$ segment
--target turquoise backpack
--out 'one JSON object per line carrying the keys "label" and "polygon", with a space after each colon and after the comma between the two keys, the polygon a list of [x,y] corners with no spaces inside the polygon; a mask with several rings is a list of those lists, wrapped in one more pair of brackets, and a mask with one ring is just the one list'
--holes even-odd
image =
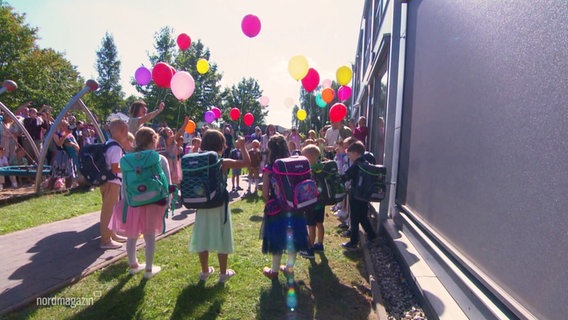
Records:
{"label": "turquoise backpack", "polygon": [[[122,173],[122,181],[125,198],[123,214],[123,222],[126,222],[126,206],[136,207],[144,205],[163,202],[167,204],[169,195],[169,184],[160,163],[160,156],[155,150],[145,150],[139,152],[129,153],[123,156],[120,161],[120,165]],[[167,216],[169,210],[167,206],[164,215],[164,220]],[[173,213],[175,201],[171,201],[171,209]]]}

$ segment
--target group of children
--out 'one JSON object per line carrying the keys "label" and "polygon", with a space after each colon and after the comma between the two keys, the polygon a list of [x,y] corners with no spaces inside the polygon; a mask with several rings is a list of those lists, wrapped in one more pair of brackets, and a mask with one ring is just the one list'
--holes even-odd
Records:
{"label": "group of children", "polygon": [[[120,248],[125,241],[130,275],[144,271],[144,277],[150,279],[162,269],[154,264],[155,238],[165,229],[163,217],[171,199],[135,207],[125,206],[124,194],[127,182],[122,181],[120,162],[126,151],[140,152],[146,150],[158,150],[161,136],[149,127],[138,127],[134,135],[134,146],[129,138],[129,126],[118,118],[110,123],[110,138],[107,143],[117,142],[107,149],[105,158],[108,166],[117,177],[101,185],[100,189],[103,201],[101,211],[101,248],[106,249]],[[313,251],[323,251],[325,209],[322,204],[306,212],[285,210],[275,215],[264,214],[262,229],[262,252],[272,256],[272,265],[263,269],[263,274],[271,279],[277,278],[279,273],[292,274],[297,253],[303,253],[307,257],[313,257]],[[227,266],[228,255],[234,251],[233,232],[229,204],[225,203],[219,207],[197,210],[193,231],[189,243],[189,251],[198,254],[201,270],[199,277],[200,281],[206,281],[216,270],[209,264],[209,252],[216,252],[219,264],[219,283],[224,283],[236,273]],[[250,150],[245,146],[244,138],[237,138],[234,145],[241,155],[239,159],[221,158],[222,171],[226,180],[228,171],[248,167],[251,182],[257,181],[261,161],[260,142],[253,141]],[[262,196],[268,201],[276,196],[270,181],[274,161],[291,156],[286,139],[277,133],[269,139],[267,164],[263,170]],[[351,209],[351,227],[356,231],[360,222],[366,232],[369,240],[374,240],[375,234],[366,214],[366,203],[351,198],[349,201]],[[216,152],[220,158],[226,145],[225,134],[215,129],[209,129],[202,136],[198,150]],[[177,185],[181,177],[181,169],[166,156],[160,154],[160,166],[170,185]],[[361,142],[354,142],[346,150],[351,163],[365,161],[363,156],[365,149]],[[319,148],[314,145],[306,145],[301,152],[309,161],[311,165],[315,165],[321,157]],[[178,133],[168,130],[161,133],[167,151],[174,144]],[[145,242],[145,263],[140,263],[136,256],[136,242],[142,236]],[[342,246],[348,249],[355,248],[358,243],[358,232],[353,232],[350,241]],[[345,173],[344,177],[346,181],[354,178],[356,166],[351,166]],[[282,255],[287,252],[287,264],[280,266]]]}

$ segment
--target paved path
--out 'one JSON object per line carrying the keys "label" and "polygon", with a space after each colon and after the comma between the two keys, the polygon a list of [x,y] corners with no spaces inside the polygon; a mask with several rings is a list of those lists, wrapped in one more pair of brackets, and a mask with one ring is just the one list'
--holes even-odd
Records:
{"label": "paved path", "polygon": [[[103,250],[99,248],[99,218],[100,212],[94,212],[66,220],[55,222],[24,230],[15,232],[0,236],[0,255],[2,263],[0,263],[0,315],[10,312],[34,301],[39,297],[45,296],[53,291],[68,285],[101,268],[105,267],[126,256],[125,244],[121,249],[113,250]],[[195,218],[195,211],[183,208],[175,210],[174,214],[166,222],[166,233],[158,237],[159,239],[172,234],[192,224]],[[231,198],[235,200],[242,196],[233,193]],[[138,242],[140,248],[145,244],[143,240]]]}

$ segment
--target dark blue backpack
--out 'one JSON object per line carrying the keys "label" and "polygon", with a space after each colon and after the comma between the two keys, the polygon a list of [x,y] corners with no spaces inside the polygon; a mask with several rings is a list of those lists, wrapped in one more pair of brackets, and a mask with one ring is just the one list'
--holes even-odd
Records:
{"label": "dark blue backpack", "polygon": [[79,155],[79,171],[85,178],[90,185],[99,186],[110,180],[118,178],[111,170],[106,163],[106,152],[110,146],[120,146],[119,142],[113,141],[106,143],[96,143],[87,145],[81,148]]}

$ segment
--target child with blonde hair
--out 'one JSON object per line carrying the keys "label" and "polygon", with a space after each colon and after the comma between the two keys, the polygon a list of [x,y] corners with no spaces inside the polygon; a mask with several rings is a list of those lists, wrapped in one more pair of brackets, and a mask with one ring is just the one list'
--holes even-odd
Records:
{"label": "child with blonde hair", "polygon": [[[115,205],[113,215],[109,225],[112,230],[117,233],[127,237],[126,248],[130,269],[129,273],[134,274],[145,270],[144,278],[149,279],[161,271],[161,267],[153,265],[153,261],[155,253],[155,248],[156,236],[162,233],[164,229],[164,213],[168,205],[168,200],[155,203],[134,207],[127,206],[126,211],[126,218],[124,222],[122,218],[124,207],[124,191],[127,186],[123,185],[122,191],[123,195],[122,199]],[[135,152],[147,150],[156,150],[160,136],[151,128],[147,127],[142,127],[136,132],[135,137],[136,145]],[[136,244],[139,237],[139,233],[143,235],[145,243],[145,263],[139,263],[136,256]],[[169,165],[167,160],[163,155],[159,155],[160,159],[160,165],[169,184],[171,184]]]}
{"label": "child with blonde hair", "polygon": [[[304,251],[300,251],[300,255],[310,259],[314,258],[314,252],[324,252],[324,247],[323,242],[325,230],[323,225],[325,214],[325,206],[319,203],[311,210],[306,212],[306,217],[308,229],[309,248]],[[311,169],[314,170],[314,166],[320,162],[320,149],[314,145],[307,145],[302,150],[302,155],[306,157],[311,165]],[[316,235],[317,237],[317,243],[316,240]]]}

